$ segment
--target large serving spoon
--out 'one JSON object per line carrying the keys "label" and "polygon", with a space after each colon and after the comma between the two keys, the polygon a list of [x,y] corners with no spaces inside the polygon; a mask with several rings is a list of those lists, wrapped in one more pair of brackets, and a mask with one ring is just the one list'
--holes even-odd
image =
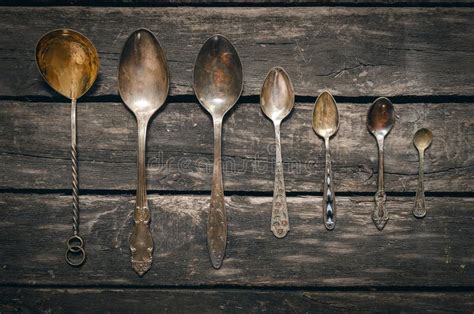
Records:
{"label": "large serving spoon", "polygon": [[138,29],[130,35],[125,44],[121,54],[118,74],[119,92],[125,104],[134,114],[137,120],[138,132],[137,184],[136,205],[134,212],[134,228],[130,239],[131,261],[132,267],[137,274],[141,276],[151,268],[153,248],[153,241],[149,226],[151,216],[147,201],[145,155],[147,126],[150,119],[153,115],[164,103],[168,94],[169,86],[169,72],[165,54],[155,36],[148,29]]}
{"label": "large serving spoon", "polygon": [[67,250],[65,254],[65,258],[67,263],[72,266],[80,266],[86,261],[86,254],[84,248],[84,240],[79,234],[79,216],[80,212],[79,203],[79,185],[78,178],[77,145],[76,110],[77,100],[90,89],[96,79],[99,69],[99,57],[96,49],[90,40],[83,35],[73,30],[67,29],[59,29],[46,33],[39,41],[36,48],[36,63],[41,74],[47,83],[56,91],[67,98],[71,99],[71,155],[72,167],[73,225],[73,234],[67,241]]}
{"label": "large serving spoon", "polygon": [[221,267],[225,252],[227,235],[227,226],[224,199],[221,158],[221,142],[222,122],[225,114],[237,101],[242,91],[243,85],[243,79],[242,66],[237,52],[229,40],[220,35],[214,35],[207,40],[202,47],[195,61],[193,80],[194,91],[200,103],[212,116],[214,128],[214,159],[210,207],[209,211],[207,231],[208,247],[212,266],[217,269]]}
{"label": "large serving spoon", "polygon": [[281,121],[290,113],[294,106],[294,89],[291,81],[286,71],[280,67],[274,67],[268,73],[265,79],[261,90],[260,99],[261,108],[265,115],[273,122],[275,131],[276,160],[275,167],[275,175],[273,199],[271,225],[271,230],[275,237],[282,238],[286,236],[290,229],[284,180],[284,175],[281,151],[280,132]]}
{"label": "large serving spoon", "polygon": [[379,156],[378,165],[378,189],[375,195],[375,208],[372,217],[374,223],[379,230],[382,230],[389,218],[388,213],[385,207],[386,198],[386,194],[384,191],[384,139],[393,127],[395,120],[394,106],[388,98],[381,97],[374,101],[374,102],[369,109],[367,117],[367,126],[369,130],[377,140]]}
{"label": "large serving spoon", "polygon": [[419,155],[419,169],[418,186],[417,188],[415,202],[413,210],[413,215],[418,218],[423,218],[426,214],[425,200],[424,183],[424,156],[425,150],[432,144],[433,135],[431,131],[425,128],[421,128],[415,133],[413,142],[418,151]]}
{"label": "large serving spoon", "polygon": [[327,230],[333,230],[335,226],[336,205],[335,198],[335,192],[331,162],[329,143],[330,138],[336,133],[339,127],[339,115],[336,103],[332,95],[329,92],[325,91],[320,94],[315,103],[312,123],[313,129],[318,135],[324,139],[325,147],[325,172],[323,193],[323,220]]}

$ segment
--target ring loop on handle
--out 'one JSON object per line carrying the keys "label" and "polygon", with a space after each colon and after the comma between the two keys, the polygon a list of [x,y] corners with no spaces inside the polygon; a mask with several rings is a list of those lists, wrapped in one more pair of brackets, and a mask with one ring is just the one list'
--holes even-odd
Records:
{"label": "ring loop on handle", "polygon": [[[83,240],[80,236],[76,235],[72,235],[67,241],[67,247],[68,247],[65,254],[65,259],[67,263],[71,266],[76,267],[80,266],[85,262],[86,258],[86,254],[84,248],[84,242]],[[71,258],[72,254],[79,255],[79,259],[76,261],[72,260]],[[79,242],[76,245],[75,242]]]}

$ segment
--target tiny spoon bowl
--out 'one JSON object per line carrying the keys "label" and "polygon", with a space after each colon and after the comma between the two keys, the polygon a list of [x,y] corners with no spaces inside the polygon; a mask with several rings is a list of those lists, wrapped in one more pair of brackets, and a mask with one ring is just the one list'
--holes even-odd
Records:
{"label": "tiny spoon bowl", "polygon": [[36,63],[41,74],[47,83],[56,91],[62,95],[70,99],[77,99],[87,92],[91,87],[96,79],[99,69],[99,59],[97,51],[95,47],[89,39],[80,33],[69,29],[58,29],[45,34],[39,41],[36,48]]}
{"label": "tiny spoon bowl", "polygon": [[261,106],[262,110],[267,117],[273,121],[281,121],[290,113],[294,106],[294,98],[295,98],[293,85],[286,71],[282,68],[277,66],[271,69],[266,76],[261,91]]}
{"label": "tiny spoon bowl", "polygon": [[371,106],[368,112],[367,119],[367,125],[369,130],[376,138],[380,136],[385,137],[389,133],[393,126],[395,121],[394,108],[393,104],[386,98],[381,97],[377,99]]}
{"label": "tiny spoon bowl", "polygon": [[423,151],[427,149],[431,144],[433,139],[433,135],[431,131],[425,128],[422,128],[415,133],[413,142],[415,146],[419,151]]}
{"label": "tiny spoon bowl", "polygon": [[332,95],[329,92],[325,91],[317,98],[315,105],[313,113],[312,125],[313,129],[320,137],[325,138],[329,138],[333,136],[337,131],[339,127],[339,115],[336,103]]}

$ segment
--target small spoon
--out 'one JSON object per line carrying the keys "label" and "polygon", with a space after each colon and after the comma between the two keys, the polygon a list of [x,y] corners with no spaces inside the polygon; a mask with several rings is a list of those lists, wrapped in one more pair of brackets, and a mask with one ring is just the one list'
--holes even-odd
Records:
{"label": "small spoon", "polygon": [[221,267],[225,252],[227,236],[227,224],[224,199],[221,158],[221,147],[222,141],[221,137],[223,117],[228,110],[234,106],[241,94],[243,87],[243,79],[242,66],[237,52],[229,40],[220,35],[214,35],[204,43],[195,61],[193,80],[194,91],[200,103],[212,116],[214,128],[214,160],[210,207],[209,211],[207,231],[208,247],[212,266],[217,269]]}
{"label": "small spoon", "polygon": [[153,241],[149,226],[151,216],[147,201],[145,156],[147,127],[150,119],[153,115],[164,103],[168,94],[169,86],[169,72],[165,54],[156,37],[148,29],[138,29],[129,36],[123,48],[120,59],[118,75],[119,93],[125,104],[135,115],[138,127],[137,189],[136,200],[136,207],[134,211],[134,228],[130,239],[131,261],[132,267],[137,274],[141,276],[151,268],[153,249]]}
{"label": "small spoon", "polygon": [[291,81],[286,71],[280,67],[273,67],[268,73],[265,79],[261,90],[260,99],[261,108],[265,115],[273,122],[275,131],[276,160],[275,167],[275,175],[273,199],[271,225],[271,230],[275,237],[282,238],[286,236],[290,229],[284,181],[284,173],[281,153],[280,130],[280,126],[283,119],[290,113],[294,106],[294,89]]}
{"label": "small spoon", "polygon": [[425,202],[424,181],[424,154],[426,149],[430,146],[432,142],[433,136],[432,132],[428,129],[422,128],[415,133],[413,142],[419,153],[419,172],[418,185],[417,189],[415,202],[413,210],[413,215],[418,218],[423,218],[426,214]]}
{"label": "small spoon", "polygon": [[325,91],[316,99],[313,115],[312,125],[315,132],[324,139],[326,155],[325,156],[325,172],[324,185],[323,208],[323,220],[327,230],[333,230],[335,227],[335,217],[336,211],[335,192],[333,178],[329,145],[329,140],[337,131],[339,127],[339,115],[336,103],[332,95],[329,92]]}
{"label": "small spoon", "polygon": [[67,241],[67,250],[65,256],[66,262],[72,266],[80,266],[85,262],[86,258],[83,239],[79,234],[79,216],[80,212],[79,203],[79,191],[77,149],[77,138],[76,115],[77,99],[86,93],[92,86],[96,79],[99,69],[99,59],[97,51],[92,42],[85,36],[73,30],[67,29],[59,29],[46,33],[39,41],[36,48],[36,62],[39,70],[44,79],[54,90],[67,98],[71,99],[71,150],[72,172],[73,218],[73,235]]}
{"label": "small spoon", "polygon": [[389,99],[383,97],[376,99],[369,109],[367,117],[367,126],[369,131],[373,134],[377,141],[379,154],[378,181],[378,189],[375,195],[375,207],[372,218],[378,230],[382,230],[389,218],[388,213],[385,207],[386,198],[386,194],[384,191],[384,139],[393,127],[395,120],[394,107]]}

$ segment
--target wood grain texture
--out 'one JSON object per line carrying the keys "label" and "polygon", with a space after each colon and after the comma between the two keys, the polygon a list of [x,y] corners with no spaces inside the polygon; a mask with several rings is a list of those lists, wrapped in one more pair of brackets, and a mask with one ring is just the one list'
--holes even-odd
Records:
{"label": "wood grain texture", "polygon": [[78,289],[30,288],[0,288],[0,312],[39,312],[96,313],[100,312],[121,313],[184,313],[252,313],[260,313],[264,312],[275,313],[304,313],[379,312],[428,312],[433,313],[456,312],[472,312],[474,308],[474,293],[470,292],[439,293],[427,292],[335,292],[294,291],[242,290],[235,289],[229,290],[216,289],[212,290],[148,289],[106,289],[100,288]]}
{"label": "wood grain texture", "polygon": [[134,196],[119,196],[91,195],[81,197],[81,232],[85,240],[89,259],[81,269],[72,269],[64,261],[65,238],[71,234],[70,219],[71,198],[66,195],[1,193],[0,198],[0,241],[2,245],[1,255],[0,284],[56,285],[75,286],[95,285],[120,286],[126,285],[143,286],[183,286],[216,285],[302,287],[388,287],[392,286],[425,287],[474,286],[473,244],[474,236],[472,224],[474,198],[427,198],[428,216],[422,220],[416,219],[410,214],[414,199],[410,197],[389,197],[387,207],[391,218],[382,233],[377,230],[371,220],[373,197],[338,197],[337,227],[333,232],[326,231],[322,222],[321,197],[288,197],[288,203],[291,231],[284,240],[276,240],[270,231],[271,197],[250,197],[234,196],[226,198],[229,228],[226,256],[221,270],[215,270],[211,267],[207,251],[206,226],[209,196],[173,195],[161,196],[151,195],[152,229],[155,246],[153,267],[142,279],[131,270],[128,243],[131,226],[130,214],[134,204]]}
{"label": "wood grain texture", "polygon": [[[411,139],[418,128],[425,127],[431,129],[434,135],[433,145],[426,151],[425,184],[428,192],[472,192],[474,184],[473,170],[474,157],[471,139],[474,135],[474,106],[470,104],[395,104],[398,119],[386,142],[386,190],[392,192],[415,192],[418,173],[418,155]],[[70,157],[69,104],[1,101],[0,109],[0,189],[70,189]],[[210,191],[212,170],[212,125],[209,115],[196,103],[169,103],[155,116],[149,126],[147,148],[148,188],[152,190],[193,191]],[[136,190],[136,169],[137,127],[133,116],[121,103],[78,103],[78,142],[80,187],[84,189],[121,190]],[[224,182],[226,191],[273,192],[274,168],[274,133],[271,121],[264,117],[259,105],[239,103],[228,115],[224,122],[223,139]],[[341,118],[340,129],[331,142],[336,192],[375,192],[377,179],[377,153],[376,142],[366,129],[366,114],[369,104],[343,104],[338,105]],[[324,160],[323,141],[312,131],[311,122],[313,104],[297,103],[293,113],[282,123],[282,148],[287,192],[321,192],[324,175]]]}
{"label": "wood grain texture", "polygon": [[0,26],[3,30],[0,35],[0,96],[57,96],[46,86],[35,67],[34,52],[36,43],[43,34],[51,29],[67,27],[81,31],[96,44],[101,60],[101,71],[98,81],[89,95],[117,95],[116,77],[119,55],[126,39],[133,30],[139,27],[147,27],[157,35],[166,52],[171,73],[171,95],[192,95],[192,71],[195,58],[203,42],[214,33],[223,33],[236,45],[244,67],[244,95],[259,95],[263,78],[271,66],[282,65],[291,76],[297,95],[314,95],[327,88],[336,95],[353,96],[380,95],[474,95],[474,72],[469,70],[474,63],[473,8],[296,8],[168,8],[46,7],[3,7],[0,13]]}

